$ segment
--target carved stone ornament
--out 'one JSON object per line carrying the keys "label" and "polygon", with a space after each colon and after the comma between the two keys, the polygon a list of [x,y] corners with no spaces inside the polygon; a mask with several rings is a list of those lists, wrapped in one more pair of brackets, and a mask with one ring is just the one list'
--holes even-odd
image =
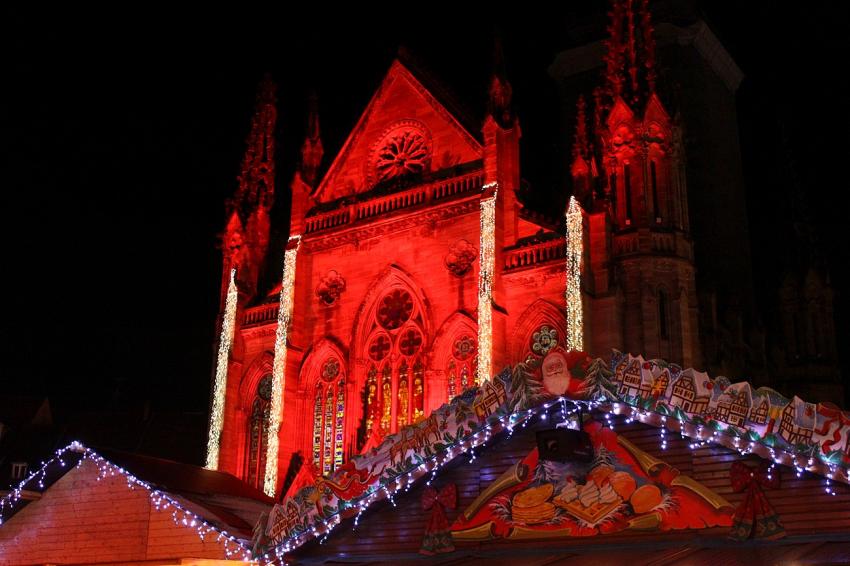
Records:
{"label": "carved stone ornament", "polygon": [[428,135],[418,122],[411,120],[406,120],[389,127],[374,146],[371,162],[371,182],[377,184],[397,180],[408,176],[417,175],[427,172],[429,168],[432,150]]}
{"label": "carved stone ornament", "polygon": [[445,265],[450,272],[458,277],[462,277],[470,271],[473,263],[478,256],[478,250],[471,243],[464,239],[460,239],[451,246],[449,252],[445,258]]}
{"label": "carved stone ornament", "polygon": [[316,289],[316,294],[321,304],[332,305],[338,300],[341,294],[346,289],[346,283],[343,277],[335,270],[330,270],[322,279]]}

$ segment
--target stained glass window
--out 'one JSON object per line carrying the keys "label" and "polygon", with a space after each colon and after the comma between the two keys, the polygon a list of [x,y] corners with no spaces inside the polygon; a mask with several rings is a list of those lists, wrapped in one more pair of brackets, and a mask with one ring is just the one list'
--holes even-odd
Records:
{"label": "stained glass window", "polygon": [[367,381],[367,413],[366,430],[369,435],[371,432],[376,418],[380,413],[380,399],[378,395],[377,376],[377,370],[373,364],[368,372]]}
{"label": "stained glass window", "polygon": [[422,314],[418,304],[409,291],[401,288],[392,288],[379,299],[372,319],[367,322],[370,333],[365,342],[366,351],[371,361],[367,375],[365,396],[367,404],[366,417],[367,439],[375,430],[382,435],[390,434],[422,418],[424,414],[425,390],[425,368],[422,359],[422,352],[425,341]]}
{"label": "stained glass window", "polygon": [[345,405],[344,380],[340,380],[337,385],[336,421],[335,427],[334,448],[334,461],[333,465],[335,469],[342,465],[343,461],[343,437],[344,419]]}
{"label": "stained glass window", "polygon": [[471,334],[463,334],[456,337],[452,344],[452,348],[451,355],[447,364],[446,372],[447,380],[447,392],[449,400],[460,394],[472,384],[471,376],[474,375],[475,366],[476,340]]}
{"label": "stained glass window", "polygon": [[382,376],[381,396],[382,402],[381,430],[383,434],[390,433],[392,409],[392,372],[389,365],[385,365],[383,369]]}
{"label": "stained glass window", "polygon": [[334,358],[329,358],[322,366],[320,376],[316,383],[316,391],[313,414],[313,463],[315,468],[323,474],[327,475],[342,465],[344,457],[345,390],[345,380],[340,361]]}
{"label": "stained glass window", "polygon": [[413,379],[412,408],[413,422],[417,422],[424,417],[424,366],[420,360],[416,360],[413,369]]}
{"label": "stained glass window", "polygon": [[320,384],[317,384],[317,390],[314,407],[313,449],[313,463],[316,470],[321,469],[322,445],[322,406],[323,392]]}
{"label": "stained glass window", "polygon": [[251,411],[248,424],[249,432],[248,436],[249,442],[245,474],[245,481],[258,488],[262,488],[264,479],[270,415],[271,376],[267,375],[262,378],[258,384],[255,396],[251,406]]}
{"label": "stained glass window", "polygon": [[409,369],[405,360],[402,360],[398,374],[398,397],[397,420],[399,429],[408,424],[409,408]]}

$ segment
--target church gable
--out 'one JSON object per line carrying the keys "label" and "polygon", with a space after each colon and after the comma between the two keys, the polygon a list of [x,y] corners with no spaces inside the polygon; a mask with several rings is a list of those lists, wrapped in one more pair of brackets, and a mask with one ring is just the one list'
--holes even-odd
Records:
{"label": "church gable", "polygon": [[318,202],[327,202],[368,191],[377,186],[393,183],[406,176],[411,179],[422,178],[442,170],[481,159],[483,155],[482,147],[472,134],[435,98],[404,64],[396,60],[316,191],[314,199]]}

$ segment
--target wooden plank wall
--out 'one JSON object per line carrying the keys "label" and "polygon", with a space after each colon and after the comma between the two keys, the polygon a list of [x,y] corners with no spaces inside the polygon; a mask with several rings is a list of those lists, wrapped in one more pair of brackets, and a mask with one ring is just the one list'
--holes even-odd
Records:
{"label": "wooden plank wall", "polygon": [[[428,515],[421,508],[421,493],[426,481],[420,480],[414,487],[395,496],[396,507],[387,502],[376,503],[361,516],[358,527],[353,529],[353,519],[345,521],[335,529],[322,545],[311,541],[293,554],[306,559],[342,557],[350,561],[358,556],[401,555],[418,552]],[[777,511],[789,536],[834,533],[850,534],[850,487],[833,483],[834,497],[824,492],[824,478],[806,473],[798,479],[793,469],[776,465],[781,478],[781,488],[765,491],[767,498]],[[615,422],[615,430],[646,452],[666,462],[710,488],[736,506],[742,501],[743,493],[733,493],[728,479],[731,463],[742,457],[737,453],[724,448],[711,446],[689,449],[690,440],[668,431],[668,448],[661,450],[659,429],[636,422],[625,425],[619,417]],[[516,430],[511,439],[497,438],[471,462],[463,455],[441,470],[432,484],[438,488],[452,482],[458,486],[458,508],[447,513],[450,522],[508,468],[524,457],[535,445],[535,430],[552,427],[546,422]],[[647,533],[632,531],[596,537],[539,541],[507,541],[500,539],[479,543],[457,543],[458,550],[479,551],[537,549],[544,548],[561,551],[584,545],[598,545],[603,539],[607,543],[635,543],[691,541],[698,537],[726,537],[730,529],[725,528]]]}

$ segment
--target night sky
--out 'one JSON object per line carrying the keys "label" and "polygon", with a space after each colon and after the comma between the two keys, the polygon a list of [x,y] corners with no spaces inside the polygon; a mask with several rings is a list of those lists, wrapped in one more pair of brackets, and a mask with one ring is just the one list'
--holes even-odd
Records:
{"label": "night sky", "polygon": [[[573,132],[558,132],[558,99],[545,71],[558,51],[576,44],[576,30],[598,21],[606,2],[594,1],[562,13],[530,8],[525,12],[462,14],[432,6],[416,16],[384,6],[385,14],[333,14],[318,8],[297,17],[291,12],[89,14],[75,6],[64,13],[13,13],[3,16],[3,62],[0,102],[0,189],[2,197],[3,289],[0,323],[0,393],[48,395],[57,411],[111,414],[150,401],[154,411],[207,411],[221,263],[216,243],[224,222],[224,199],[234,191],[259,79],[269,70],[279,85],[277,198],[284,203],[303,132],[306,95],[312,87],[318,92],[326,164],[332,159],[382,78],[400,45],[405,45],[475,113],[483,110],[494,27],[501,28],[517,111],[522,122],[524,173],[543,195],[567,190],[552,183],[562,141],[567,148]],[[847,3],[711,2],[697,8],[747,75],[739,91],[739,119],[758,297],[765,306],[786,263],[794,210],[805,204],[833,277],[840,351],[848,350],[847,276],[842,272],[846,259],[848,93],[847,63],[850,14]]]}

